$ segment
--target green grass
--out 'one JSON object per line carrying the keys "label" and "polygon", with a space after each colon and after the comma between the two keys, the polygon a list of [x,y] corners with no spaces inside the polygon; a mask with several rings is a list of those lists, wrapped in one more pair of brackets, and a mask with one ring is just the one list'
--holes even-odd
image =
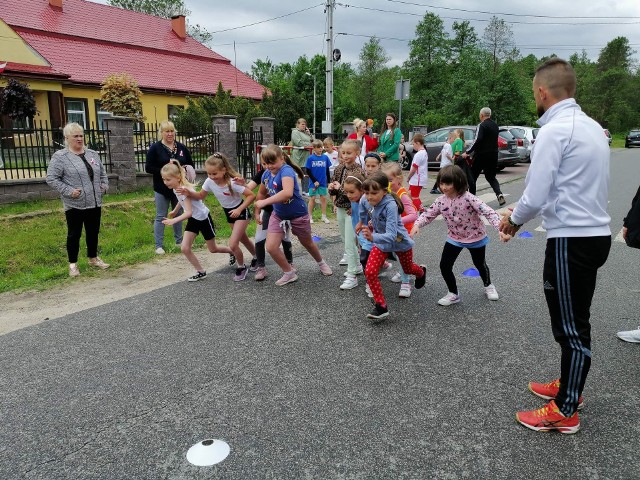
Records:
{"label": "green grass", "polygon": [[612,142],[611,147],[614,148],[624,148],[625,144],[625,139],[626,135],[627,134],[624,133],[620,134],[612,134]]}
{"label": "green grass", "polygon": [[[65,244],[66,240],[66,222],[60,199],[0,205],[0,258],[0,292],[31,290],[41,290],[73,280],[68,277],[68,267]],[[148,189],[128,194],[106,196],[103,207],[99,246],[99,254],[114,269],[147,261],[154,258],[153,223],[155,208],[152,191]],[[230,230],[222,209],[214,198],[207,201],[219,238],[228,238]],[[90,277],[99,273],[87,268],[86,248],[83,235],[80,246],[79,267],[84,277]],[[168,254],[180,254],[179,247],[174,246],[172,231],[168,226],[165,230],[165,243]],[[204,241],[200,235],[195,242],[196,249],[204,245]],[[247,233],[252,236],[255,230],[255,223],[250,223]],[[23,215],[37,211],[36,215]]]}

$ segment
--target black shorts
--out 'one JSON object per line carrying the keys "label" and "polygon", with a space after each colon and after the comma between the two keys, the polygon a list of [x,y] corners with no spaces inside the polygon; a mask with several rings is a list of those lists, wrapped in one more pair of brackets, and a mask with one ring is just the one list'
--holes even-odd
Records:
{"label": "black shorts", "polygon": [[225,208],[223,207],[227,220],[228,223],[235,223],[235,221],[240,220],[250,220],[251,218],[250,212],[248,208],[245,208],[240,215],[236,218],[232,218],[230,217],[230,213],[233,209],[234,210],[240,206],[242,204],[238,204],[236,207],[230,208]]}
{"label": "black shorts", "polygon": [[201,232],[205,240],[210,240],[216,237],[215,229],[214,224],[210,215],[210,213],[205,220],[198,220],[191,217],[187,219],[185,230],[193,233],[197,235]]}

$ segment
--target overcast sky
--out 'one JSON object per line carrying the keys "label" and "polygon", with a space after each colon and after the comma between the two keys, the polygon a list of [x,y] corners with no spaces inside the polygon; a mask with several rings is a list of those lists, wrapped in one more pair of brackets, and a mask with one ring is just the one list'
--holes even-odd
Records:
{"label": "overcast sky", "polygon": [[[416,26],[427,10],[440,16],[444,22],[446,31],[450,33],[453,21],[470,20],[480,38],[492,14],[506,21],[513,31],[514,43],[523,56],[532,53],[538,57],[555,53],[565,58],[584,48],[592,59],[597,59],[600,49],[616,36],[626,36],[635,50],[640,50],[640,0],[587,0],[575,1],[549,0],[514,0],[510,2],[491,0],[341,0],[336,6],[334,13],[334,46],[342,51],[342,60],[357,65],[360,49],[370,36],[376,35],[391,58],[390,64],[400,65],[409,56],[407,41],[414,37]],[[326,46],[324,32],[326,27],[325,0],[232,0],[228,1],[184,0],[186,5],[191,11],[190,22],[199,24],[215,35],[210,48],[233,61],[241,71],[249,71],[251,64],[257,59],[271,59],[274,63],[293,62],[301,55],[325,54]],[[257,22],[264,22],[238,29]],[[103,4],[108,0],[97,0]]]}

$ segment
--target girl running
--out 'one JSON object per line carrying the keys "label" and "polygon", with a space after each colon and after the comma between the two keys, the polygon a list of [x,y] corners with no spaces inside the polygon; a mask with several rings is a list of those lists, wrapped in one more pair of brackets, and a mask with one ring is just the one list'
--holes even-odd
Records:
{"label": "girl running", "polygon": [[[440,269],[449,291],[438,303],[443,306],[447,306],[460,302],[453,266],[463,248],[467,248],[471,254],[472,260],[483,281],[485,293],[488,299],[494,301],[500,299],[495,286],[491,283],[489,269],[485,261],[485,250],[489,241],[481,216],[484,216],[498,231],[500,222],[498,214],[478,198],[467,191],[467,177],[460,167],[449,165],[439,171],[437,179],[440,190],[443,192],[425,212],[419,216],[411,232],[412,238],[418,233],[419,229],[432,222],[438,215],[442,215],[448,227],[448,236],[444,246],[440,263]],[[506,241],[512,237],[501,233],[500,237],[502,241]]]}
{"label": "girl running", "polygon": [[[208,177],[203,184],[202,189],[198,192],[185,193],[197,200],[203,200],[210,193],[214,194],[224,211],[231,230],[231,235],[228,241],[228,245],[236,259],[237,264],[235,272],[234,281],[241,281],[245,280],[248,270],[257,271],[257,262],[255,246],[246,233],[247,228],[251,218],[248,208],[255,198],[255,194],[244,186],[236,184],[233,179],[241,177],[230,164],[227,158],[222,153],[216,152],[205,161],[205,168]],[[244,245],[253,257],[249,269],[244,262],[244,255],[239,243]]]}
{"label": "girl running", "polygon": [[[426,277],[426,268],[413,262],[413,242],[401,221],[401,214],[403,210],[402,202],[393,193],[388,193],[389,181],[385,173],[379,172],[366,179],[363,184],[363,189],[370,207],[368,212],[360,210],[360,221],[357,226],[357,232],[363,234],[364,238],[374,243],[365,268],[365,276],[373,294],[374,310],[366,317],[376,320],[381,320],[389,316],[387,306],[378,276],[379,269],[390,254],[395,253],[399,260],[405,273],[416,276],[415,286],[418,290],[425,285]],[[369,216],[371,221],[366,222]]]}
{"label": "girl running", "polygon": [[269,205],[274,205],[267,230],[266,249],[274,260],[283,269],[283,276],[274,283],[279,286],[296,281],[298,277],[296,271],[279,248],[286,233],[290,230],[316,261],[323,275],[331,275],[332,271],[328,264],[324,261],[311,235],[310,217],[307,210],[307,206],[300,193],[300,189],[296,177],[296,172],[302,177],[302,171],[296,170],[286,161],[286,157],[281,148],[275,145],[271,144],[262,151],[261,158],[267,169],[263,175],[255,205],[258,215],[259,210]]}
{"label": "girl running", "polygon": [[[173,190],[179,202],[172,211],[168,213],[168,218],[163,218],[162,223],[167,226],[176,224],[188,218],[181,246],[181,251],[196,270],[196,274],[187,279],[192,282],[206,278],[207,274],[192,250],[193,243],[198,234],[202,233],[208,249],[212,253],[229,253],[233,251],[228,247],[217,246],[215,239],[215,228],[208,209],[201,200],[192,199],[184,193],[179,192],[189,192],[195,194],[194,185],[186,179],[184,169],[177,160],[173,159],[162,167],[160,172],[164,185]],[[181,208],[183,209],[183,213],[176,217]]]}

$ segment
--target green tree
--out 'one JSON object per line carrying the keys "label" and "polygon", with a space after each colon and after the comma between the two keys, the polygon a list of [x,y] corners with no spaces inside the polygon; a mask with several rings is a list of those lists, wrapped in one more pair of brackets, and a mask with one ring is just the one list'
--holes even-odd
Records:
{"label": "green tree", "polygon": [[458,61],[465,51],[471,48],[475,48],[478,46],[479,40],[474,27],[470,23],[468,20],[460,22],[454,21],[452,26],[454,37],[451,41],[451,50],[454,61]]}
{"label": "green tree", "polygon": [[136,81],[127,73],[109,75],[102,84],[101,93],[101,105],[103,109],[116,115],[131,118],[137,121],[143,121],[146,119],[142,115],[142,104],[140,98],[142,94]]}
{"label": "green tree", "polygon": [[360,106],[361,110],[359,115],[366,117],[378,117],[384,114],[384,104],[388,105],[393,98],[394,93],[392,87],[393,83],[393,79],[390,75],[390,71],[387,64],[390,59],[385,50],[380,44],[379,39],[374,36],[369,39],[363,46],[360,52],[356,80],[359,88],[355,89],[356,100]]}
{"label": "green tree", "polygon": [[513,38],[513,32],[503,19],[499,19],[493,15],[483,33],[483,46],[490,52],[493,63],[493,72],[497,72],[499,64],[508,58],[513,58],[515,45]]}

